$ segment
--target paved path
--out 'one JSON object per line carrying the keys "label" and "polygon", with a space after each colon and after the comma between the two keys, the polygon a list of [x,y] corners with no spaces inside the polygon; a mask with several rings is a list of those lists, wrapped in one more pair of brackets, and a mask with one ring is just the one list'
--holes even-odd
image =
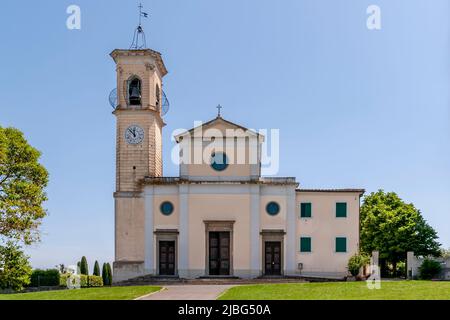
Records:
{"label": "paved path", "polygon": [[229,288],[233,287],[233,285],[172,285],[166,286],[161,291],[139,298],[139,300],[214,300],[223,292]]}

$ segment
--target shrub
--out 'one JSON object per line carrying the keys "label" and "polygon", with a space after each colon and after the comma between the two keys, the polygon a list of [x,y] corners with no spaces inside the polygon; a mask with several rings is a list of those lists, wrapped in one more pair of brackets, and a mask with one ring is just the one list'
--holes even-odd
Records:
{"label": "shrub", "polygon": [[102,287],[103,285],[103,280],[101,276],[99,276],[91,275],[93,276],[89,276],[89,287]]}
{"label": "shrub", "polygon": [[66,274],[61,274],[60,276],[60,280],[59,285],[62,287],[66,287],[67,285],[67,279],[69,275],[70,274],[64,273]]}
{"label": "shrub", "polygon": [[60,275],[59,271],[55,269],[53,269],[43,270],[37,269],[32,271],[31,277],[31,281],[30,286],[32,287],[47,286],[58,286],[60,283]]}
{"label": "shrub", "polygon": [[422,264],[419,268],[420,278],[424,280],[430,280],[441,272],[442,268],[441,264],[437,261],[431,259],[425,258]]}
{"label": "shrub", "polygon": [[356,276],[359,274],[360,268],[364,266],[369,263],[370,259],[367,255],[357,253],[350,258],[348,262],[348,271],[350,272],[352,276]]}
{"label": "shrub", "polygon": [[[82,288],[91,287],[99,287],[103,286],[103,281],[102,277],[98,276],[97,276],[77,275],[80,276],[80,285]],[[71,275],[69,274],[62,274],[60,278],[60,286],[65,287],[67,286],[67,278]]]}
{"label": "shrub", "polygon": [[12,242],[7,242],[5,246],[0,246],[0,267],[3,271],[0,271],[0,289],[12,289],[18,291],[22,290],[24,286],[28,285],[30,282],[30,277],[32,270],[28,260],[28,257],[21,251],[21,247],[17,245]]}

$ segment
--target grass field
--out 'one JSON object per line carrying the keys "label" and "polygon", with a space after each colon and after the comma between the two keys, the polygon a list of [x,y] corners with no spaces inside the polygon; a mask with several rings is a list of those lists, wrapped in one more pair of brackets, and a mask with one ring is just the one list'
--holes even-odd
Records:
{"label": "grass field", "polygon": [[0,300],[129,300],[160,290],[162,287],[150,286],[130,286],[128,287],[112,287],[92,288],[69,290],[48,291],[28,293],[10,294],[0,294]]}
{"label": "grass field", "polygon": [[323,300],[412,300],[441,299],[450,300],[450,282],[416,281],[383,281],[381,284],[381,289],[368,289],[365,282],[348,282],[314,283],[282,284],[252,285],[238,286],[230,289],[218,298],[222,300]]}

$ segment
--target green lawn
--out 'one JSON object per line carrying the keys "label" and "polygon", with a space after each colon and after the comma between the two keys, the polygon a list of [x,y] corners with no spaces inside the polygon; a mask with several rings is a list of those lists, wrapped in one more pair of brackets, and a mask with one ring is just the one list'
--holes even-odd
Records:
{"label": "green lawn", "polygon": [[129,300],[157,291],[162,287],[152,286],[129,286],[127,287],[112,287],[92,288],[68,290],[49,291],[28,293],[10,294],[0,294],[0,300]]}
{"label": "green lawn", "polygon": [[398,299],[403,300],[440,299],[450,300],[450,282],[416,281],[382,281],[381,285],[381,289],[368,289],[365,282],[347,282],[313,283],[281,284],[253,285],[249,285],[233,287],[224,293],[219,299],[224,300],[250,300],[254,299],[259,300],[340,300],[344,299],[357,300],[394,300]]}

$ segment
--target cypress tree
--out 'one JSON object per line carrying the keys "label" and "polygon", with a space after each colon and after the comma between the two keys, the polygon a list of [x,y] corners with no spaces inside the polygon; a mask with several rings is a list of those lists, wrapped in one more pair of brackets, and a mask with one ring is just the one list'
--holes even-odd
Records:
{"label": "cypress tree", "polygon": [[107,267],[108,281],[108,285],[112,285],[112,271],[110,263],[107,263]]}
{"label": "cypress tree", "polygon": [[108,285],[108,274],[107,267],[106,263],[103,263],[102,268],[102,275],[103,283],[105,286]]}
{"label": "cypress tree", "polygon": [[87,260],[85,256],[83,256],[81,260],[80,267],[80,273],[84,275],[88,275],[89,273],[88,269],[88,265]]}
{"label": "cypress tree", "polygon": [[93,275],[98,276],[100,276],[100,268],[98,262],[99,261],[95,261],[93,272]]}

